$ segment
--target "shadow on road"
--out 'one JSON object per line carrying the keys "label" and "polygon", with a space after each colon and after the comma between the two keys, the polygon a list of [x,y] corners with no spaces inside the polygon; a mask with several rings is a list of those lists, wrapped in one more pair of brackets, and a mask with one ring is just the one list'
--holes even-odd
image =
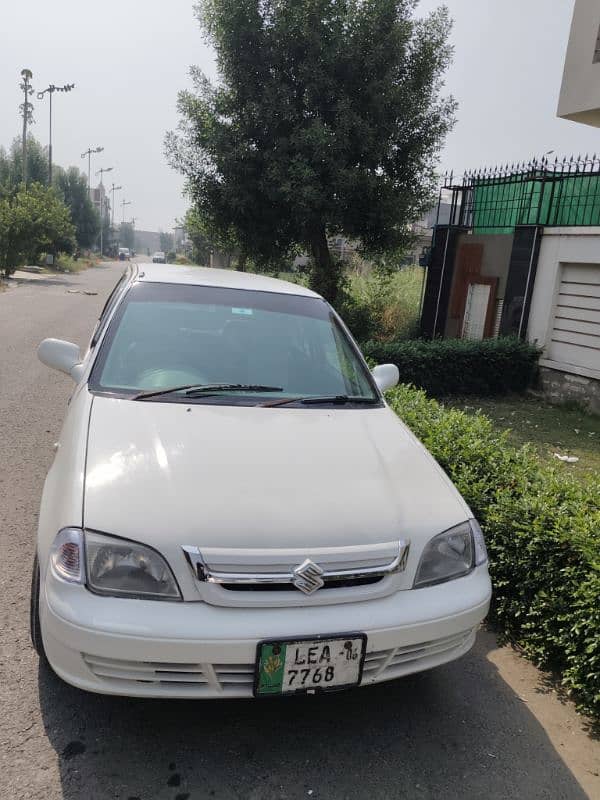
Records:
{"label": "shadow on road", "polygon": [[508,798],[584,800],[586,796],[532,714],[485,657],[495,642],[489,634],[483,634],[470,655],[453,664],[390,684],[336,695],[275,701],[155,701],[105,697],[84,693],[65,685],[45,667],[40,667],[39,688],[45,730],[58,756],[65,800],[191,800],[211,798],[252,800],[394,798],[424,800],[482,798],[497,800]]}

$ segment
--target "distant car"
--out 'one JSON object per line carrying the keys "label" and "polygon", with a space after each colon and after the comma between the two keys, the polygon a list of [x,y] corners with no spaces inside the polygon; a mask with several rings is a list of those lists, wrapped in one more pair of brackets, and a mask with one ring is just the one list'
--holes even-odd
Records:
{"label": "distant car", "polygon": [[69,374],[76,384],[42,498],[31,598],[31,633],[36,649],[65,681],[86,690],[109,694],[186,699],[278,696],[370,685],[441,665],[467,653],[488,610],[491,592],[483,535],[469,507],[427,451],[386,403],[382,393],[398,382],[398,368],[388,363],[370,369],[337,314],[325,300],[307,288],[267,277],[223,270],[134,263],[111,294],[83,358],[77,345],[49,338],[39,346],[41,362]]}
{"label": "distant car", "polygon": [[166,263],[166,257],[164,252],[159,251],[154,253],[152,259],[153,263],[162,263],[162,264]]}
{"label": "distant car", "polygon": [[130,252],[129,248],[124,247],[120,247],[118,252],[118,256],[120,261],[129,260],[130,258]]}

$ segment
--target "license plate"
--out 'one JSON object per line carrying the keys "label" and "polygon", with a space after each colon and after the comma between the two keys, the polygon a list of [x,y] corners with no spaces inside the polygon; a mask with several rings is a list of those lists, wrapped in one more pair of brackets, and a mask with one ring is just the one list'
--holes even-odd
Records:
{"label": "license plate", "polygon": [[305,638],[292,640],[264,641],[258,644],[255,681],[255,696],[284,695],[347,688],[358,685],[361,679],[367,639],[365,634],[354,633],[320,638]]}

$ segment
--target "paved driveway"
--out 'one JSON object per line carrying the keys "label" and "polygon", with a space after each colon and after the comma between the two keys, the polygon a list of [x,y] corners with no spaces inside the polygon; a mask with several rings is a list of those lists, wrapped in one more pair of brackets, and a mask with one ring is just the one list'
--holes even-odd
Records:
{"label": "paved driveway", "polygon": [[544,687],[536,670],[508,649],[498,649],[492,634],[483,631],[473,652],[465,659],[425,674],[365,690],[323,697],[260,702],[216,701],[207,702],[130,700],[85,694],[64,684],[39,664],[29,645],[28,616],[30,570],[40,493],[72,384],[69,379],[42,366],[35,357],[36,346],[45,335],[65,338],[84,344],[122,265],[114,264],[94,268],[75,276],[28,279],[0,295],[0,785],[0,800],[198,800],[205,797],[226,800],[401,798],[432,800],[522,798],[526,800],[600,798],[600,744],[587,736],[577,715]]}

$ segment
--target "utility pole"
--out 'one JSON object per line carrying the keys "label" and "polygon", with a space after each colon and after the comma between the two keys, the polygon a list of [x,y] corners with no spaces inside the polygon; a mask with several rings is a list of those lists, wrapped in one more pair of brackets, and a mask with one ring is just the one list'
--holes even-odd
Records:
{"label": "utility pole", "polygon": [[55,91],[62,92],[70,92],[75,86],[75,84],[66,84],[61,87],[51,84],[44,90],[37,93],[37,100],[43,100],[46,93],[48,93],[49,99],[49,136],[48,165],[48,185],[52,187],[52,97]]}
{"label": "utility pole", "polygon": [[24,101],[20,108],[23,118],[22,145],[22,180],[25,185],[27,184],[27,124],[33,122],[32,112],[34,107],[29,101],[29,96],[33,93],[33,89],[30,84],[33,74],[31,70],[26,68],[21,71],[22,82],[20,87],[24,94]]}
{"label": "utility pole", "polygon": [[100,153],[105,149],[102,147],[97,147],[95,148],[90,148],[85,152],[81,154],[81,158],[85,158],[87,155],[88,161],[88,193],[91,201],[91,182],[90,178],[91,172],[91,154]]}
{"label": "utility pole", "polygon": [[115,191],[122,190],[123,186],[117,186],[113,183],[110,190],[112,193],[111,217],[111,227],[114,227],[114,208],[115,204],[114,199]]}
{"label": "utility pole", "polygon": [[125,212],[125,206],[128,205],[132,204],[132,201],[127,201],[124,199],[123,198],[122,205],[122,222],[124,222]]}

